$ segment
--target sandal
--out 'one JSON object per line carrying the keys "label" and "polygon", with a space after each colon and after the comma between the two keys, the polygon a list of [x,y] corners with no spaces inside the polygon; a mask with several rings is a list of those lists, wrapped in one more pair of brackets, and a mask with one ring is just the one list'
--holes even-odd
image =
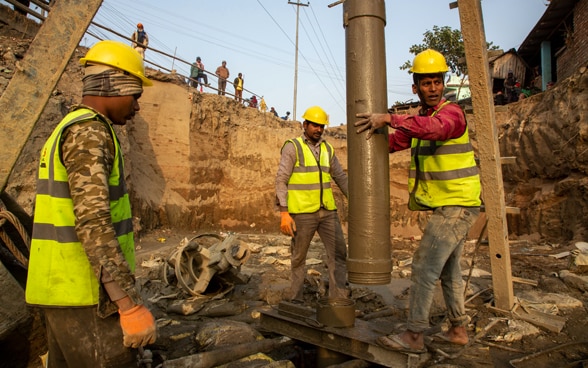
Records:
{"label": "sandal", "polygon": [[422,354],[427,352],[427,349],[424,347],[420,349],[413,348],[401,339],[399,335],[386,335],[378,338],[376,341],[378,345],[387,349],[397,351],[403,352],[410,353]]}
{"label": "sandal", "polygon": [[443,341],[441,342],[451,343],[449,344],[464,346],[468,344],[468,342],[465,343],[457,342],[452,341],[444,332],[439,332],[432,335],[430,336],[434,338],[432,339]]}

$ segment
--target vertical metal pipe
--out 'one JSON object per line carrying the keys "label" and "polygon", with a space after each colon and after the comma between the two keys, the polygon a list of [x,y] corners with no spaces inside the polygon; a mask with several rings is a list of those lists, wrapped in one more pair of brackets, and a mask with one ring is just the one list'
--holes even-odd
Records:
{"label": "vertical metal pipe", "polygon": [[349,199],[349,218],[348,281],[358,284],[386,284],[390,282],[392,269],[390,245],[390,210],[388,140],[387,128],[381,129],[367,141],[365,134],[358,135],[353,124],[357,119],[354,114],[364,112],[387,112],[386,66],[384,29],[386,21],[384,0],[345,0],[343,14],[346,39],[347,120]]}

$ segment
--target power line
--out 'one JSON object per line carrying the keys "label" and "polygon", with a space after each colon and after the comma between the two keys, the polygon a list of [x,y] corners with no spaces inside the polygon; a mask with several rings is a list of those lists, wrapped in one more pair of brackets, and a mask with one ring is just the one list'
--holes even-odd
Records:
{"label": "power line", "polygon": [[[337,81],[337,79],[332,76],[329,72],[329,69],[325,63],[326,58],[321,55],[315,44],[315,43],[312,38],[308,36],[307,32],[307,36],[313,48],[319,59],[319,61],[323,67],[326,72],[329,79],[333,81]],[[319,47],[321,47],[320,43],[320,39],[319,39],[315,29],[310,19],[308,19],[308,23],[309,23],[311,27],[315,37],[319,42]],[[344,98],[341,94],[341,90],[346,90],[343,88],[335,88],[341,99],[345,99]],[[303,24],[303,28],[306,32],[306,29]]]}
{"label": "power line", "polygon": [[[149,24],[161,30],[186,37],[230,51],[236,54],[263,60],[273,65],[291,70],[292,63],[279,56],[290,54],[282,48],[267,44],[241,35],[228,32],[224,29],[205,25],[196,18],[185,15],[172,14],[170,10],[147,5],[141,6],[141,12],[137,13],[135,8],[128,7],[124,2],[113,3],[112,0],[105,0],[95,19],[96,23],[111,25],[117,29],[135,28],[137,19],[133,20],[128,16],[139,17],[146,28],[150,40],[149,47],[155,50],[169,50],[168,54],[175,54],[176,59],[154,53],[148,52],[147,61],[159,66],[176,67],[172,60],[192,60],[197,54],[191,55],[187,58],[181,54],[186,52],[179,49],[173,50],[173,43],[159,41],[154,33],[149,32]],[[340,87],[341,78],[337,78],[332,66],[324,60],[329,58],[319,54],[321,68],[316,68],[317,63],[311,62],[305,54],[300,50],[301,63],[298,68],[298,73],[311,73],[336,103],[344,110],[341,103],[340,91],[345,89]],[[294,44],[280,24],[265,6],[258,0],[259,4],[290,43]],[[179,75],[189,75],[189,63],[180,62],[176,69]],[[104,38],[108,38],[106,33],[92,25],[89,30]],[[240,43],[231,42],[230,36],[220,39],[217,35],[226,34],[241,39]],[[334,83],[338,87],[326,87],[325,78]],[[319,39],[316,29],[314,38],[311,33],[306,36],[312,39]],[[256,47],[243,47],[249,43],[255,43]],[[206,28],[206,32],[197,31],[198,27]],[[338,98],[333,95],[333,89],[337,90]],[[190,21],[190,26],[184,26],[184,21]],[[124,36],[123,40],[128,40],[128,37]],[[272,53],[264,51],[270,49]],[[251,93],[259,97],[258,93]]]}

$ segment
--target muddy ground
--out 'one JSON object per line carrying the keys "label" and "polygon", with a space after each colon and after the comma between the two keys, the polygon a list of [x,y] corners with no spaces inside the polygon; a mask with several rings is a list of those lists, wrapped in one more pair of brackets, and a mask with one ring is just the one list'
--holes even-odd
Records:
{"label": "muddy ground", "polygon": [[[587,292],[557,276],[564,270],[573,268],[573,256],[552,257],[557,254],[576,249],[573,244],[547,244],[528,239],[511,240],[513,276],[518,278],[514,285],[515,296],[519,297],[525,308],[543,311],[546,317],[555,312],[554,321],[547,318],[549,329],[492,310],[493,296],[491,285],[488,246],[473,239],[467,242],[462,265],[465,280],[469,280],[467,308],[471,321],[468,327],[472,343],[464,348],[458,348],[432,340],[427,342],[429,353],[423,367],[583,367],[588,359],[588,319],[586,314]],[[238,277],[226,282],[223,291],[214,280],[198,306],[200,310],[188,315],[178,313],[177,303],[194,306],[185,290],[178,287],[173,275],[173,268],[162,266],[184,238],[193,238],[197,233],[159,230],[141,235],[138,245],[138,281],[151,309],[158,320],[160,337],[155,345],[149,346],[157,360],[171,360],[221,346],[241,342],[219,331],[236,331],[224,325],[233,321],[246,323],[268,339],[277,335],[260,327],[259,312],[277,307],[289,285],[289,238],[278,234],[216,234],[223,236],[234,235],[251,250],[251,257],[239,268]],[[393,240],[392,251],[394,268],[391,285],[381,286],[352,285],[352,297],[355,301],[356,317],[369,321],[376,333],[384,334],[400,330],[406,320],[411,257],[418,243],[418,237]],[[306,307],[314,308],[325,290],[319,286],[327,282],[328,278],[321,260],[322,244],[317,236],[313,242],[308,256],[310,273],[305,286]],[[293,362],[296,367],[318,366],[316,347],[299,341],[295,348],[285,348],[268,354],[273,360]],[[439,331],[445,324],[445,312],[441,294],[437,293],[431,315],[431,332]],[[200,333],[212,321],[225,328],[217,329],[217,346],[210,345],[203,349]],[[560,332],[554,332],[561,318],[565,323]],[[231,366],[264,366],[249,362]],[[554,348],[550,355],[540,353]],[[523,359],[513,366],[508,362]],[[536,352],[538,357],[525,358]],[[386,316],[372,319],[378,314]],[[225,290],[235,288],[224,295]],[[471,268],[472,276],[468,277]]]}

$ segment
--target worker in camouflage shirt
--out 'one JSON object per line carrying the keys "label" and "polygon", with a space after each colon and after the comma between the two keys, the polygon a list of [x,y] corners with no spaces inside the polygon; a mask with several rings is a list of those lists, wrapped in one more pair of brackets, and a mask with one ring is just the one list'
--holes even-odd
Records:
{"label": "worker in camouflage shirt", "polygon": [[85,67],[82,104],[75,107],[57,126],[45,144],[41,153],[26,295],[27,304],[43,307],[46,320],[49,353],[48,367],[136,367],[136,353],[131,350],[155,342],[156,330],[153,314],[145,307],[135,285],[134,271],[135,260],[131,208],[125,182],[122,152],[113,125],[124,125],[139,109],[138,101],[144,87],[153,84],[146,78],[141,56],[129,46],[113,41],[102,41],[94,45],[80,61]]}

